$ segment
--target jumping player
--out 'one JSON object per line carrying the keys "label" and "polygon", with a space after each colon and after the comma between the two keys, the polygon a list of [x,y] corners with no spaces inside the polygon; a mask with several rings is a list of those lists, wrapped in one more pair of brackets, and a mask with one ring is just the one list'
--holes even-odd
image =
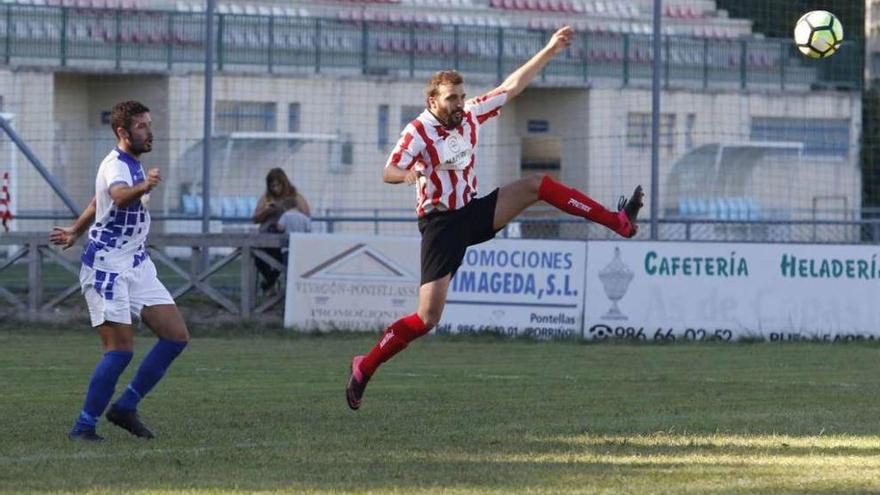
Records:
{"label": "jumping player", "polygon": [[154,438],[153,434],[142,422],[137,412],[138,404],[160,380],[172,362],[185,348],[189,339],[188,330],[170,294],[157,277],[156,268],[148,255],[145,244],[150,225],[150,217],[147,207],[150,192],[162,181],[159,169],[154,168],[145,173],[138,158],[151,150],[153,137],[149,109],[135,100],[115,104],[111,114],[111,125],[117,140],[117,146],[99,165],[95,186],[95,197],[73,225],[67,228],[55,227],[49,239],[54,243],[69,248],[88,227],[89,236],[81,258],[80,284],[88,306],[92,325],[97,329],[105,353],[92,374],[80,414],[68,435],[70,439],[97,442],[104,440],[96,432],[97,422],[111,400],[118,378],[132,359],[133,342],[132,313],[136,314],[160,338],[143,360],[134,378],[106,414],[107,420],[140,438]]}
{"label": "jumping player", "polygon": [[552,179],[547,175],[524,178],[477,198],[477,180],[475,172],[475,151],[481,125],[500,113],[501,107],[522,92],[550,60],[570,44],[574,34],[568,25],[555,32],[547,45],[511,74],[500,86],[477,98],[466,100],[461,75],[454,71],[438,71],[428,82],[426,90],[426,109],[405,127],[384,169],[383,180],[388,183],[417,184],[418,195],[417,214],[421,235],[421,281],[417,311],[391,324],[368,354],[355,356],[351,363],[351,372],[346,389],[347,402],[351,409],[359,409],[366,385],[380,365],[405,348],[410,342],[427,333],[439,322],[446,301],[450,280],[462,262],[467,247],[492,239],[498,231],[530,205],[542,200],[565,212],[603,225],[628,239],[637,233],[637,215],[643,204],[643,189],[638,185],[628,200],[621,199],[617,212],[610,211],[584,194]]}

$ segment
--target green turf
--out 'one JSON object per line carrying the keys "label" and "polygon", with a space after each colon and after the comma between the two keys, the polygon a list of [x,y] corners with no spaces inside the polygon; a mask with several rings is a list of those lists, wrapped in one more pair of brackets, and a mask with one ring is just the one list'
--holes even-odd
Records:
{"label": "green turf", "polygon": [[[108,438],[102,446],[68,442],[65,435],[79,409],[87,379],[100,353],[95,336],[78,325],[69,330],[0,330],[0,418],[0,493],[400,493],[506,494],[515,493],[880,493],[880,362],[877,345],[759,344],[634,345],[521,342],[489,339],[428,338],[414,344],[377,374],[358,413],[347,410],[342,392],[350,355],[368,348],[375,337],[325,336],[285,337],[266,332],[255,338],[215,336],[196,338],[142,408],[142,415],[159,435],[153,442],[140,441],[102,421],[98,431]],[[135,360],[122,379],[127,380],[153,339],[140,335]]]}

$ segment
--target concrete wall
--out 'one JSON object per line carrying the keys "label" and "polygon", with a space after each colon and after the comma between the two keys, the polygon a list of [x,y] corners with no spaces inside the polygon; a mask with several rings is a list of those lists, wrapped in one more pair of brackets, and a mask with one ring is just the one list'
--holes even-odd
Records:
{"label": "concrete wall", "polygon": [[[226,142],[217,139],[213,150],[212,193],[215,197],[261,195],[267,170],[281,165],[319,214],[341,210],[394,210],[405,216],[414,207],[415,191],[403,185],[391,186],[381,182],[381,170],[400,130],[403,107],[424,107],[423,81],[323,77],[218,74],[215,79],[215,101],[229,100],[275,102],[277,131],[286,133],[289,103],[300,103],[300,132],[337,136],[336,142],[315,141],[289,145],[286,141]],[[95,168],[112,143],[112,133],[100,115],[122,99],[140,99],[151,108],[157,141],[153,152],[144,156],[145,167],[159,166],[167,179],[152,202],[153,210],[178,211],[182,192],[201,189],[203,78],[200,74],[152,75],[102,75],[0,70],[0,93],[4,98],[6,111],[16,114],[16,127],[78,203],[85,204],[91,194]],[[481,133],[477,170],[481,194],[520,178],[521,138],[530,136],[526,123],[532,119],[547,120],[550,131],[534,136],[550,136],[561,140],[561,179],[611,207],[619,194],[628,194],[636,183],[650,185],[650,148],[638,149],[627,145],[627,114],[650,112],[650,92],[646,89],[611,88],[563,89],[530,88],[503,109],[502,115],[487,124]],[[850,119],[851,156],[844,160],[827,159],[804,165],[798,175],[784,182],[799,192],[790,199],[796,207],[808,206],[816,194],[845,195],[851,207],[860,204],[861,178],[856,164],[861,126],[861,104],[857,93],[664,91],[661,112],[676,114],[672,148],[661,149],[661,196],[672,164],[693,146],[749,140],[751,117]],[[19,159],[18,209],[46,209],[51,192],[33,168]],[[389,105],[388,145],[378,145],[378,106]],[[491,89],[490,85],[465,85],[470,97]],[[341,164],[342,142],[351,146],[352,163]],[[50,207],[60,211],[61,203],[52,199]],[[693,127],[685,129],[690,114]]]}

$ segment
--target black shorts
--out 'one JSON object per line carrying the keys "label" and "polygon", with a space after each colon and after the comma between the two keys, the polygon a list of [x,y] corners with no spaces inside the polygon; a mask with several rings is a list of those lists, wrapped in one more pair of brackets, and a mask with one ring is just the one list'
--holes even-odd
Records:
{"label": "black shorts", "polygon": [[432,212],[418,220],[418,226],[422,235],[421,248],[421,285],[441,278],[448,274],[454,275],[461,264],[468,246],[478,244],[494,238],[497,230],[493,229],[493,224],[498,194],[498,189],[494,189],[489,195],[471,200],[465,207],[454,211]]}

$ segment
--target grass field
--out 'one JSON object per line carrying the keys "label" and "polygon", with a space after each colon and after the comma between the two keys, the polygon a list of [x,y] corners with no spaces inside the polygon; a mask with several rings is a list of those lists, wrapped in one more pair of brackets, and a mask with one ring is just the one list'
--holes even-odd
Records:
{"label": "grass field", "polygon": [[[159,438],[142,442],[102,421],[98,431],[108,438],[102,446],[68,442],[65,435],[80,407],[87,379],[100,353],[96,337],[80,325],[71,330],[0,329],[0,414],[4,423],[0,439],[0,492],[7,493],[442,493],[465,494],[554,493],[880,493],[880,347],[872,344],[825,345],[803,344],[584,345],[570,342],[542,343],[476,338],[427,338],[412,345],[377,374],[358,413],[347,410],[343,390],[349,356],[370,346],[376,336],[284,336],[270,330],[250,339],[194,328],[195,340],[140,410]],[[127,380],[154,339],[142,336],[133,362],[121,380]]]}

